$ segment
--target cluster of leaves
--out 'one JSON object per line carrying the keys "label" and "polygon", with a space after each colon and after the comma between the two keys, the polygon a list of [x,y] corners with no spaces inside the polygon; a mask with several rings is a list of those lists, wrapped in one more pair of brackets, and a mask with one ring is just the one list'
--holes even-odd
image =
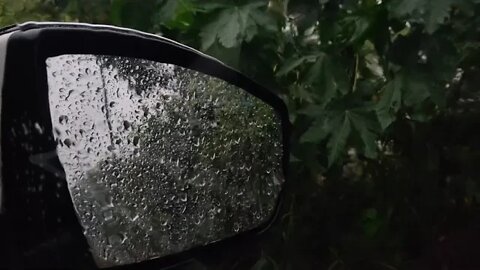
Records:
{"label": "cluster of leaves", "polygon": [[[32,12],[31,18],[52,18],[116,24],[162,34],[210,54],[243,72],[281,95],[288,105],[293,126],[291,165],[291,195],[286,204],[286,214],[262,248],[268,253],[255,265],[256,269],[325,267],[331,269],[364,268],[373,269],[426,268],[431,267],[422,256],[436,253],[441,238],[448,249],[448,238],[456,231],[474,227],[474,213],[479,210],[478,197],[480,185],[474,163],[479,161],[478,144],[474,139],[478,132],[480,71],[478,65],[480,58],[480,0],[271,0],[219,1],[182,0],[134,1],[125,0],[97,1],[59,0],[47,10],[48,2],[32,1],[32,8],[20,9],[19,14]],[[1,23],[5,24],[14,20],[2,2]],[[438,267],[460,268],[452,264],[453,258],[445,266],[440,255]],[[16,20],[26,19],[20,14]]]}
{"label": "cluster of leaves", "polygon": [[[404,118],[421,122],[429,120],[443,111],[446,103],[446,85],[454,77],[459,58],[453,40],[442,32],[443,23],[450,12],[450,4],[433,19],[424,14],[423,10],[429,10],[427,1],[409,1],[416,4],[407,12],[402,1],[392,1],[385,3],[374,1],[364,1],[360,4],[355,3],[345,3],[341,6],[328,3],[313,16],[317,17],[315,29],[296,29],[303,32],[302,38],[317,43],[306,50],[310,50],[307,57],[303,51],[297,52],[298,56],[288,59],[277,75],[282,77],[299,76],[296,87],[290,89],[288,94],[294,98],[290,103],[296,113],[294,121],[302,122],[306,117],[313,120],[300,139],[300,143],[326,143],[329,162],[322,162],[330,167],[341,158],[347,147],[353,147],[367,158],[377,158],[379,145],[382,141],[391,139],[390,128],[394,122]],[[436,8],[442,4],[435,3]]]}

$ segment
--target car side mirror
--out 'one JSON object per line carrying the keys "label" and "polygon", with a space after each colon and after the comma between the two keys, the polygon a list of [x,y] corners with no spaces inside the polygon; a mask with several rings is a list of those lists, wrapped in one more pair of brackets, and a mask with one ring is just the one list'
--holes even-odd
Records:
{"label": "car side mirror", "polygon": [[[56,239],[68,232],[72,239],[83,239],[96,265],[100,268],[133,264],[155,259],[171,258],[206,248],[212,244],[243,235],[256,235],[268,228],[275,218],[282,195],[288,158],[289,124],[286,106],[276,95],[218,61],[195,50],[167,39],[129,29],[83,24],[49,23],[27,23],[5,30],[0,38],[0,63],[4,71],[2,94],[2,182],[0,192],[3,196],[2,213],[17,235],[19,258],[40,257],[31,254],[54,252],[62,247],[60,240],[52,244],[45,239]],[[46,249],[39,248],[46,242],[50,243]]]}

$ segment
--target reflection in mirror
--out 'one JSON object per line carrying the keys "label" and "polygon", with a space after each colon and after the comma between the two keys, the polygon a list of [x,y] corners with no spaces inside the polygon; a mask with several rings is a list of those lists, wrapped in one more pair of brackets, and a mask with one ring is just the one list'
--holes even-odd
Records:
{"label": "reflection in mirror", "polygon": [[213,77],[174,65],[123,57],[84,55],[62,55],[46,59],[50,109],[59,158],[64,168],[69,188],[79,219],[98,265],[102,267],[132,263],[180,252],[193,247],[208,244],[263,225],[272,216],[283,180],[281,126],[273,108],[244,90]]}

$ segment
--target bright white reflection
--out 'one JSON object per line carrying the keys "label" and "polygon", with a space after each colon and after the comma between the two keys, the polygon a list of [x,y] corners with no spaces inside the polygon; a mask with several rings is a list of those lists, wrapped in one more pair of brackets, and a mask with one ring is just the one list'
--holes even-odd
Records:
{"label": "bright white reflection", "polygon": [[273,211],[283,179],[281,165],[282,150],[280,124],[272,108],[245,91],[213,77],[173,65],[131,58],[87,55],[63,55],[46,59],[50,107],[59,158],[64,168],[70,192],[86,237],[99,266],[121,265],[176,253],[193,247],[210,243],[256,227],[267,221]]}

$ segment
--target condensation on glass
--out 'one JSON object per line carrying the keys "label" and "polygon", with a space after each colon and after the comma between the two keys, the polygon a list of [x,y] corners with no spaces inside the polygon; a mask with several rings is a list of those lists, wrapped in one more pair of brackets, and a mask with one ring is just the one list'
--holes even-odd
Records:
{"label": "condensation on glass", "polygon": [[46,59],[50,109],[59,158],[64,168],[68,185],[79,219],[98,265],[102,267],[132,263],[176,253],[197,246],[208,244],[256,227],[267,222],[272,215],[283,180],[281,160],[283,154],[280,121],[271,107],[245,91],[216,78],[178,66],[133,58],[89,55],[62,55]]}

